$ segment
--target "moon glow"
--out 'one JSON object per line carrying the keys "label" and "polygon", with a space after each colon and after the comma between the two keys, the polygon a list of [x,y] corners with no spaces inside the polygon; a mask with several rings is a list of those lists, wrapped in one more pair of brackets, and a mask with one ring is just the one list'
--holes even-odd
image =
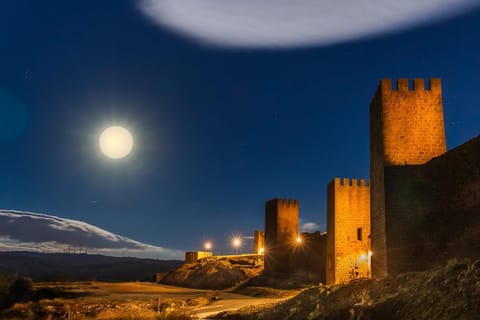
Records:
{"label": "moon glow", "polygon": [[120,126],[112,126],[104,130],[100,136],[99,143],[100,148],[103,153],[108,157],[114,159],[120,159],[126,157],[131,151],[133,147],[133,138],[129,131],[125,128]]}

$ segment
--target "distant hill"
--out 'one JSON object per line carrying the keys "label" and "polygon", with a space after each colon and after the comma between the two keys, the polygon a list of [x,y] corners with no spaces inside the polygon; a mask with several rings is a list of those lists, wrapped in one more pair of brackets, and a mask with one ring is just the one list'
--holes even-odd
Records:
{"label": "distant hill", "polygon": [[11,252],[0,252],[0,273],[15,274],[30,277],[35,281],[132,281],[152,279],[157,272],[165,273],[175,269],[182,265],[184,261],[174,260],[163,260],[114,257],[100,255],[57,253]]}

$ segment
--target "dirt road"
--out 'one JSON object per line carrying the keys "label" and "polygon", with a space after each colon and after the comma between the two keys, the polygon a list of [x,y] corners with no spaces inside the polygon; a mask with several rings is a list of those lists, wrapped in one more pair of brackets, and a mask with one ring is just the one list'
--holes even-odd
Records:
{"label": "dirt road", "polygon": [[70,292],[87,293],[76,299],[64,299],[52,301],[44,301],[45,308],[51,308],[53,304],[59,310],[68,310],[82,314],[88,311],[95,310],[97,316],[123,315],[152,317],[160,312],[182,310],[189,312],[201,319],[206,319],[223,311],[232,311],[242,308],[277,303],[286,299],[285,297],[265,298],[250,297],[245,295],[221,291],[192,289],[149,283],[134,282],[122,283],[92,282],[76,282],[72,283],[50,283],[36,284],[37,287],[57,287]]}
{"label": "dirt road", "polygon": [[242,295],[230,294],[220,294],[220,300],[212,302],[210,304],[195,308],[193,312],[194,315],[201,319],[207,319],[219,313],[227,311],[232,311],[240,309],[245,307],[258,306],[270,304],[277,303],[285,299],[286,298],[257,298],[247,297]]}

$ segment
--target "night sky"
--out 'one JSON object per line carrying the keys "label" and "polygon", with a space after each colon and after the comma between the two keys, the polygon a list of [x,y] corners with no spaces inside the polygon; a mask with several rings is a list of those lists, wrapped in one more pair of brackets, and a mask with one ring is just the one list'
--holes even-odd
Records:
{"label": "night sky", "polygon": [[[199,249],[203,241],[212,240],[218,250],[227,250],[229,237],[234,234],[251,235],[255,229],[264,228],[264,201],[277,197],[299,198],[301,223],[315,222],[323,232],[326,228],[326,184],[335,177],[369,178],[369,103],[381,78],[442,77],[447,144],[450,149],[480,134],[480,9],[406,30],[329,45],[277,48],[236,48],[204,44],[156,25],[140,12],[134,1],[89,1],[81,0],[35,1],[11,0],[0,3],[0,208],[42,213],[84,221],[110,231],[142,242],[174,249]],[[135,140],[134,150],[126,159],[109,160],[99,151],[98,138],[103,129],[115,124],[129,128]]]}

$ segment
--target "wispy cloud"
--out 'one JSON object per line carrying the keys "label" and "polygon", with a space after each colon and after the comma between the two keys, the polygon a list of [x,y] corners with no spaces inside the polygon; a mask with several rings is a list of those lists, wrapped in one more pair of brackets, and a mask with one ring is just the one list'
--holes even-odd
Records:
{"label": "wispy cloud", "polygon": [[480,4],[478,0],[361,0],[247,0],[138,0],[139,9],[156,24],[173,30],[203,43],[229,47],[287,47],[325,45],[402,30],[461,13]]}
{"label": "wispy cloud", "polygon": [[6,210],[0,210],[0,251],[29,251],[52,252],[61,252],[73,247],[86,249],[90,253],[95,253],[116,256],[128,256],[146,258],[179,259],[183,256],[182,252],[142,243],[110,232],[84,222],[49,215]]}
{"label": "wispy cloud", "polygon": [[320,231],[320,225],[314,222],[305,222],[300,225],[300,231],[303,232],[313,232]]}

